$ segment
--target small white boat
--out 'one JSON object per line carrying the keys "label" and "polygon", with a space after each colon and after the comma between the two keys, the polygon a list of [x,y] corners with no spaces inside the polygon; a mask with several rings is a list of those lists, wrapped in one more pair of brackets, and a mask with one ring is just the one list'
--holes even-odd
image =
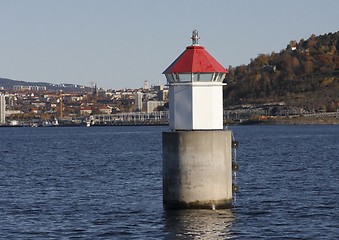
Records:
{"label": "small white boat", "polygon": [[52,127],[60,125],[59,124],[58,119],[54,119],[51,123],[51,121],[47,121],[47,120],[42,123],[42,127]]}

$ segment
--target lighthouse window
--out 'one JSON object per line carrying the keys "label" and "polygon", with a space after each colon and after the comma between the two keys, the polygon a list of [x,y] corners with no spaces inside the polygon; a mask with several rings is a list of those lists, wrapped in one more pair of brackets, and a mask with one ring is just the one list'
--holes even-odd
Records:
{"label": "lighthouse window", "polygon": [[192,82],[200,81],[199,80],[199,74],[197,73],[193,73],[192,76]]}
{"label": "lighthouse window", "polygon": [[173,82],[177,82],[178,81],[178,77],[177,74],[172,73],[171,75],[173,79]]}
{"label": "lighthouse window", "polygon": [[225,76],[226,74],[219,73],[221,74],[221,78],[220,81],[223,82],[225,78]]}
{"label": "lighthouse window", "polygon": [[169,83],[174,82],[174,79],[172,74],[167,74],[165,75],[167,79],[167,80]]}
{"label": "lighthouse window", "polygon": [[203,73],[205,74],[200,74],[200,78],[199,81],[212,81],[212,75],[214,74],[210,73]]}
{"label": "lighthouse window", "polygon": [[222,81],[223,73],[217,73],[216,72],[214,81],[221,82]]}
{"label": "lighthouse window", "polygon": [[219,73],[215,73],[213,77],[213,81],[219,81],[220,77],[220,74]]}
{"label": "lighthouse window", "polygon": [[174,81],[176,82],[180,81],[180,79],[179,74],[175,73]]}
{"label": "lighthouse window", "polygon": [[180,80],[182,82],[190,82],[191,81],[191,77],[192,77],[191,73],[187,74],[179,74]]}
{"label": "lighthouse window", "polygon": [[216,81],[216,79],[218,75],[218,73],[213,73],[212,77],[212,81]]}
{"label": "lighthouse window", "polygon": [[224,77],[224,74],[222,73],[215,73],[213,80],[214,81],[218,82],[222,82]]}

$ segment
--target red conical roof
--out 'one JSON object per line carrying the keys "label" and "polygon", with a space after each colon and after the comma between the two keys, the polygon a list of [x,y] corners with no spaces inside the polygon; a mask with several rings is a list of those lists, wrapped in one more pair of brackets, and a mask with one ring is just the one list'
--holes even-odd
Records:
{"label": "red conical roof", "polygon": [[205,50],[203,46],[191,45],[193,46],[188,46],[184,52],[163,72],[163,74],[174,73],[211,73],[215,72],[222,73],[227,73],[228,71],[219,63]]}

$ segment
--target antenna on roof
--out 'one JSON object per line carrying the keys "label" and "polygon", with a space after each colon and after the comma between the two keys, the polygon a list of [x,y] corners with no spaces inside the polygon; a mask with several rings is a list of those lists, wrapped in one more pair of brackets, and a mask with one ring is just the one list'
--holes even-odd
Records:
{"label": "antenna on roof", "polygon": [[198,31],[195,29],[192,33],[192,38],[191,36],[192,41],[192,45],[195,46],[199,45],[198,42],[198,41],[200,38],[198,35]]}

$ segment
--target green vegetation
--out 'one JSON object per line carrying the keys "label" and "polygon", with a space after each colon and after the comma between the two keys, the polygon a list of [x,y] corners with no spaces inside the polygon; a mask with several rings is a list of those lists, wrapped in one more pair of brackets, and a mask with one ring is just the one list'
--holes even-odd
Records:
{"label": "green vegetation", "polygon": [[299,107],[309,111],[336,111],[339,105],[339,32],[317,36],[311,35],[307,40],[301,39],[299,42],[295,41],[291,41],[286,48],[278,53],[273,52],[270,54],[259,54],[255,59],[251,59],[250,64],[233,67],[229,66],[229,73],[226,77],[225,81],[227,85],[224,89],[224,106],[227,107],[234,105],[253,104],[260,104],[274,102],[285,102],[288,107]]}

